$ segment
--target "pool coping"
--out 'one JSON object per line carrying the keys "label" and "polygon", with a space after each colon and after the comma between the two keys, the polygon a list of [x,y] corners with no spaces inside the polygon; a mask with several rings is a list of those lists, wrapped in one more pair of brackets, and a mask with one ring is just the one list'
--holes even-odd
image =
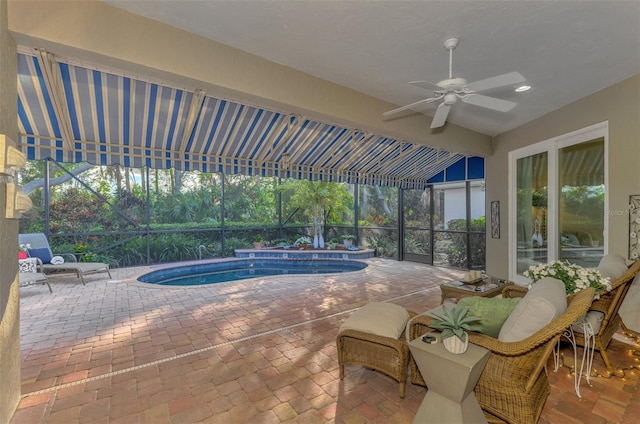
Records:
{"label": "pool coping", "polygon": [[262,248],[260,249],[235,249],[235,257],[244,259],[248,258],[253,259],[264,258],[275,259],[279,258],[284,259],[328,259],[351,260],[359,260],[371,258],[375,256],[375,249],[343,250],[313,249],[284,249]]}

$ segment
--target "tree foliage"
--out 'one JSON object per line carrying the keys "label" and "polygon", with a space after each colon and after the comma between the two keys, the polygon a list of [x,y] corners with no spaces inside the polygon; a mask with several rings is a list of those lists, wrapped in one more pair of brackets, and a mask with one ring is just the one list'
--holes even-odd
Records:
{"label": "tree foliage", "polygon": [[295,180],[289,180],[279,187],[281,191],[291,191],[291,196],[289,200],[290,207],[299,208],[303,216],[311,222],[316,218],[327,215],[328,220],[338,223],[343,222],[345,218],[352,214],[353,206],[353,196],[348,190],[344,184],[321,181]]}
{"label": "tree foliage", "polygon": [[[44,232],[48,223],[51,246],[55,252],[73,252],[79,244],[85,247],[84,258],[97,258],[114,266],[133,266],[147,263],[147,257],[153,263],[168,262],[233,255],[234,249],[251,247],[256,234],[260,233],[267,242],[278,239],[291,241],[308,234],[315,217],[318,224],[327,224],[323,231],[326,240],[352,234],[356,220],[359,227],[359,243],[376,249],[380,256],[397,257],[398,192],[397,188],[302,180],[287,180],[282,183],[276,178],[185,171],[93,166],[86,164],[58,164],[51,161],[31,161],[19,172],[20,184],[42,187],[46,165],[50,166],[51,186],[49,192],[49,221],[45,224],[44,189],[35,187],[29,194],[34,206],[20,221],[20,232]],[[414,209],[406,215],[416,222],[428,220],[429,216],[422,206],[428,206],[428,196],[418,190],[409,190],[407,196],[416,196]],[[427,251],[432,248],[424,233],[405,236],[405,245],[416,251]],[[359,196],[360,216],[354,216],[354,194]],[[278,202],[282,198],[283,226],[279,229]],[[224,218],[224,244],[221,224]]]}

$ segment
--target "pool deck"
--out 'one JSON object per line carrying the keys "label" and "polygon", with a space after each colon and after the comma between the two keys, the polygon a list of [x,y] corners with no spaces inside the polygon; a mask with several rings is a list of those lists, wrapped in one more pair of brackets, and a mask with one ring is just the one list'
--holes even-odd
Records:
{"label": "pool deck", "polygon": [[[406,262],[373,258],[365,270],[334,275],[276,276],[194,287],[152,287],[135,282],[139,275],[164,266],[115,269],[110,280],[100,275],[88,276],[86,287],[72,275],[51,275],[52,295],[44,285],[21,288],[21,319],[22,399],[10,424],[25,423],[334,423],[410,423],[424,396],[426,389],[408,384],[406,398],[399,399],[395,380],[363,367],[347,366],[345,380],[339,380],[335,341],[340,324],[356,309],[372,301],[389,301],[420,313],[440,303],[440,283],[460,277],[463,272]],[[592,379],[593,387],[582,385],[582,401],[573,393],[573,378],[565,367],[556,373],[549,372],[552,390],[539,423],[634,423],[640,411],[640,384],[637,370],[628,370],[625,379]],[[609,349],[615,363],[629,367],[638,363],[627,351],[629,346],[617,334]],[[603,365],[599,355],[595,355],[594,366]]]}

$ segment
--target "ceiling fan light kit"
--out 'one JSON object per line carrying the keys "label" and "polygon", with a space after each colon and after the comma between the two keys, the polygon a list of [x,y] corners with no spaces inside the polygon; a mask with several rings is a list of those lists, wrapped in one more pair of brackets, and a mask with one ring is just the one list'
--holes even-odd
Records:
{"label": "ceiling fan light kit", "polygon": [[519,72],[512,72],[469,83],[463,78],[453,76],[453,51],[459,43],[459,38],[450,38],[444,41],[444,46],[449,52],[449,77],[435,84],[425,81],[414,81],[409,84],[427,89],[434,93],[433,97],[427,98],[405,106],[385,112],[383,116],[388,117],[403,111],[415,108],[420,105],[437,101],[442,99],[443,101],[438,107],[432,121],[430,128],[437,128],[443,126],[446,121],[451,107],[456,103],[459,97],[465,103],[502,112],[507,112],[514,108],[517,103],[484,95],[476,94],[478,92],[510,85],[522,84],[526,80]]}

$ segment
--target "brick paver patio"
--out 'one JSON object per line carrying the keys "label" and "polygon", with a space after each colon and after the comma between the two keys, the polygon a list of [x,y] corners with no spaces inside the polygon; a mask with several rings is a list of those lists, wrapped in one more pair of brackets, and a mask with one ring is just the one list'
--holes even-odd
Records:
{"label": "brick paver patio", "polygon": [[[347,367],[345,380],[339,381],[335,342],[338,327],[352,311],[371,301],[389,301],[420,313],[440,303],[439,283],[462,276],[460,271],[375,258],[365,270],[346,274],[272,277],[186,288],[154,288],[137,283],[135,277],[149,270],[145,268],[114,269],[112,281],[100,275],[90,276],[86,286],[70,274],[51,276],[52,295],[45,286],[21,288],[22,399],[11,423],[274,423],[281,422],[312,423],[410,423],[425,394],[426,389],[408,384],[405,400],[398,397],[396,381],[363,367]],[[551,373],[552,391],[540,423],[636,423],[640,414],[640,389],[637,357],[628,353],[632,340],[618,334],[610,349],[619,365],[628,369],[625,379],[592,378],[592,387],[582,383],[582,401],[573,392],[573,378],[566,367]],[[597,353],[593,365],[603,365]]]}

